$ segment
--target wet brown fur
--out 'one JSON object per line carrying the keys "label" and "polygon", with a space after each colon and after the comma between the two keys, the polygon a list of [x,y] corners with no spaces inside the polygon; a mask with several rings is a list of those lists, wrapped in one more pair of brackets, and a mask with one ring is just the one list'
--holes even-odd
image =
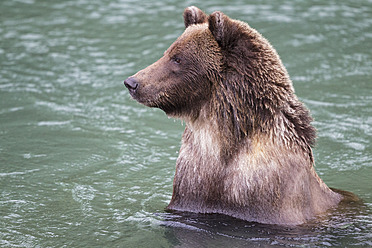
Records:
{"label": "wet brown fur", "polygon": [[247,24],[230,18],[220,12],[215,12],[208,16],[196,7],[189,7],[184,11],[185,32],[174,42],[161,59],[133,76],[139,87],[130,92],[134,99],[150,107],[162,108],[168,115],[183,119],[187,125],[182,138],[182,144],[177,162],[173,193],[168,209],[205,213],[220,213],[251,221],[280,224],[300,224],[338,204],[342,197],[328,188],[315,172],[311,147],[315,142],[315,130],[311,123],[312,119],[307,109],[295,96],[291,80],[277,53],[265,38]]}

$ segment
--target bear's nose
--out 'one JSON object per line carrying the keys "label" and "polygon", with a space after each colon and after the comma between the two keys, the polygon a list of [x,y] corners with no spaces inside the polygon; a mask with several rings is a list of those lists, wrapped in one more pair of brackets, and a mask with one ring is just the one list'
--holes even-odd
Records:
{"label": "bear's nose", "polygon": [[130,92],[135,92],[138,87],[139,83],[137,81],[134,77],[130,77],[128,78],[124,81],[124,85],[127,87]]}

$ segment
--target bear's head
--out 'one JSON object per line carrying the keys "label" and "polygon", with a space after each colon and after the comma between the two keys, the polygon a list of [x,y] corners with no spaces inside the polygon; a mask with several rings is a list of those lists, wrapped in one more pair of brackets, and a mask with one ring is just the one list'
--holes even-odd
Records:
{"label": "bear's head", "polygon": [[163,110],[169,115],[180,117],[197,112],[201,105],[209,100],[212,89],[213,77],[219,73],[221,64],[222,56],[218,44],[208,28],[207,22],[208,18],[203,12],[195,7],[190,7],[184,11],[184,17],[186,29],[184,33],[164,52],[164,56],[158,60],[158,61],[125,80],[125,84],[133,98],[149,107],[157,107]]}
{"label": "bear's head", "polygon": [[164,53],[158,61],[125,80],[125,85],[134,99],[147,106],[160,108],[171,116],[181,118],[188,122],[196,120],[200,116],[201,110],[208,114],[203,116],[215,121],[221,132],[227,135],[228,143],[232,143],[248,135],[259,132],[268,134],[272,132],[281,135],[291,134],[289,138],[295,140],[294,136],[303,137],[307,144],[312,144],[315,136],[315,130],[310,124],[311,118],[307,110],[294,94],[291,80],[276,51],[264,37],[246,23],[232,19],[218,11],[208,15],[196,7],[192,6],[185,9],[184,14],[185,31]]}

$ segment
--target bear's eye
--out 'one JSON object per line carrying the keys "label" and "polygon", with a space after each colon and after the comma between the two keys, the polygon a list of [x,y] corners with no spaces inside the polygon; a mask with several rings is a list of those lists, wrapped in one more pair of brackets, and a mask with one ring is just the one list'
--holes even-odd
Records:
{"label": "bear's eye", "polygon": [[178,57],[173,57],[172,60],[175,64],[180,64],[181,63],[181,59]]}

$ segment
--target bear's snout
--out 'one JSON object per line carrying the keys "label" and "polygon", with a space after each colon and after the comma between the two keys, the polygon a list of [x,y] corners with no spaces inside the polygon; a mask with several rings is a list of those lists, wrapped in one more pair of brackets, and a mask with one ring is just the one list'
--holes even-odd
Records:
{"label": "bear's snout", "polygon": [[124,82],[124,85],[127,87],[131,94],[135,93],[138,88],[139,84],[137,80],[133,77],[131,77],[127,78]]}

